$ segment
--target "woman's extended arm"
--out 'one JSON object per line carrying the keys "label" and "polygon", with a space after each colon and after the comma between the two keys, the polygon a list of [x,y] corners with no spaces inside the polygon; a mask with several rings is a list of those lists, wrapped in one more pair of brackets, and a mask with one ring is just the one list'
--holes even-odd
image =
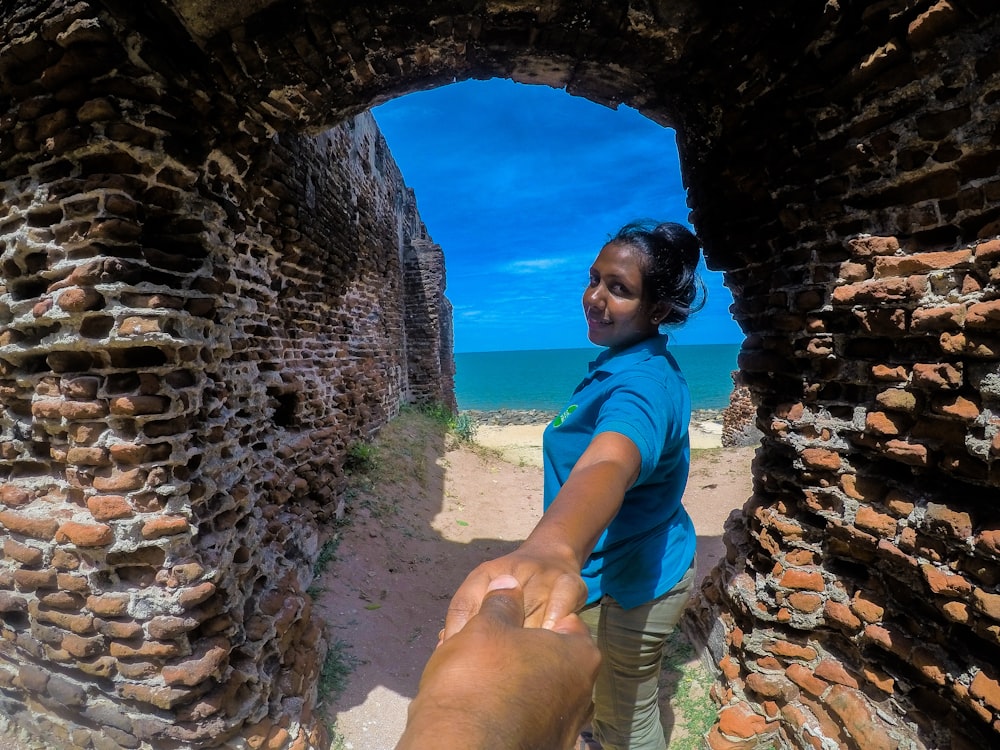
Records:
{"label": "woman's extended arm", "polygon": [[443,638],[447,638],[457,632],[477,613],[491,581],[501,575],[513,575],[521,584],[525,593],[525,625],[550,628],[554,622],[579,609],[585,603],[586,587],[580,575],[581,568],[603,532],[618,512],[626,491],[638,477],[641,460],[639,450],[630,439],[617,432],[604,432],[596,435],[575,465],[566,481],[528,538],[512,553],[481,564],[469,574],[452,599],[448,612]]}

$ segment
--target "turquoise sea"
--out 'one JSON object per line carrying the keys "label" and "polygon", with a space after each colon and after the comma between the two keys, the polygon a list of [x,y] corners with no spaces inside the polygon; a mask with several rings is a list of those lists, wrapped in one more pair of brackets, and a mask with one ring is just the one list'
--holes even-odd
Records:
{"label": "turquoise sea", "polygon": [[[556,411],[561,409],[588,370],[588,364],[602,351],[597,348],[482,352],[455,354],[456,372],[455,380],[456,396],[460,410],[493,410],[502,409]],[[693,409],[724,409],[728,404],[733,385],[731,374],[737,367],[738,344],[678,345],[669,347],[685,375],[691,392]]]}

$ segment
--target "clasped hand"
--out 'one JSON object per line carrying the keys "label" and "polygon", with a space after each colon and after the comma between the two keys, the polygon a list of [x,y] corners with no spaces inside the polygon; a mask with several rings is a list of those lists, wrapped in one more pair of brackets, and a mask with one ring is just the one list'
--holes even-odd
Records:
{"label": "clasped hand", "polygon": [[549,630],[523,627],[524,593],[512,577],[503,575],[495,577],[482,597],[480,610],[459,633],[441,644],[431,657],[422,676],[417,696],[410,705],[407,727],[396,750],[420,750],[431,747],[453,750],[477,750],[495,747],[500,736],[503,746],[544,750],[569,747],[592,711],[591,692],[601,657],[584,623],[573,613],[556,621]]}
{"label": "clasped hand", "polygon": [[580,609],[586,601],[587,588],[580,575],[580,565],[571,551],[558,549],[555,545],[532,544],[529,540],[512,553],[481,564],[469,574],[453,596],[447,614],[441,640],[446,640],[461,630],[470,619],[478,613],[492,582],[500,576],[511,576],[519,583],[524,595],[524,626],[552,629],[555,623]]}

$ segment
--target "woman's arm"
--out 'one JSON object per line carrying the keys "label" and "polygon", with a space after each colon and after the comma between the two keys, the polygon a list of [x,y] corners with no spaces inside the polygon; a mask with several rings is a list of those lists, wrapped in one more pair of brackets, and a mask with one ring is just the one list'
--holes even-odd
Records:
{"label": "woman's arm", "polygon": [[580,570],[600,537],[620,508],[626,491],[640,474],[641,456],[633,441],[617,432],[604,432],[596,435],[575,465],[565,483],[528,538],[512,553],[482,564],[472,571],[455,594],[449,607],[443,638],[447,638],[457,632],[478,612],[490,582],[500,575],[513,575],[521,584],[525,593],[525,626],[550,628],[554,622],[579,609],[585,601],[587,588],[580,577]]}

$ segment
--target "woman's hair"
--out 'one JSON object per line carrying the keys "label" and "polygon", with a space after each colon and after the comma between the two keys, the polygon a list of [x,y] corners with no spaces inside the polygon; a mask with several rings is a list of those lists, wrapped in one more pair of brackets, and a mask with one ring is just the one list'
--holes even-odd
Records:
{"label": "woman's hair", "polygon": [[694,234],[681,224],[670,222],[658,223],[654,220],[642,219],[627,223],[608,242],[627,244],[641,250],[645,260],[643,271],[644,292],[650,302],[662,301],[669,304],[669,310],[661,325],[680,325],[704,305],[706,293],[704,283],[696,272],[700,253],[700,243]]}

